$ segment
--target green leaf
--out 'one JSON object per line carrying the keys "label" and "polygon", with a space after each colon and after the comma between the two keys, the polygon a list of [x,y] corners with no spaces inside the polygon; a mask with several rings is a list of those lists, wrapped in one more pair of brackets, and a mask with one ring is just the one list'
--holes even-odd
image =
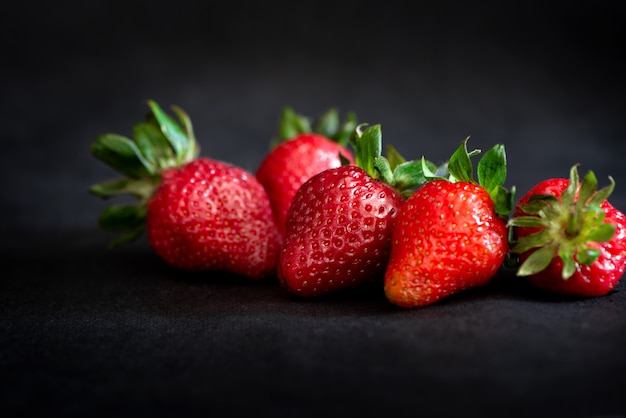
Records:
{"label": "green leaf", "polygon": [[500,217],[507,220],[514,206],[514,192],[510,192],[502,186],[497,186],[491,194],[492,201],[494,202],[494,207],[496,212]]}
{"label": "green leaf", "polygon": [[339,124],[340,124],[338,111],[333,108],[325,112],[315,123],[313,127],[313,131],[328,138],[332,138],[336,134],[339,129]]}
{"label": "green leaf", "polygon": [[390,165],[388,161],[385,157],[379,156],[375,156],[373,163],[376,170],[379,175],[372,178],[382,179],[383,182],[393,187],[395,186],[394,181],[394,175],[391,169]]}
{"label": "green leaf", "polygon": [[146,200],[151,197],[152,194],[156,185],[144,180],[140,180],[121,178],[99,183],[93,186],[88,190],[93,194],[103,198],[109,198],[120,195],[127,194],[131,195],[141,200]]}
{"label": "green leaf", "polygon": [[434,180],[438,179],[443,180],[448,180],[448,178],[440,173],[437,167],[430,162],[425,159],[423,156],[420,161],[421,167],[422,172],[427,180]]}
{"label": "green leaf", "polygon": [[601,206],[604,201],[608,199],[614,190],[615,186],[615,181],[610,175],[609,178],[610,184],[607,186],[596,192],[596,194],[590,199],[589,204],[594,205]]}
{"label": "green leaf", "polygon": [[592,171],[588,171],[584,177],[582,182],[580,186],[577,204],[577,208],[582,208],[593,195],[596,191],[598,186],[598,182],[596,176]]}
{"label": "green leaf", "polygon": [[428,180],[423,170],[424,166],[428,167],[429,170],[432,169],[432,162],[430,168],[428,162],[420,160],[413,160],[398,164],[394,170],[395,185],[396,189],[401,190],[401,191],[411,189],[425,184]]}
{"label": "green leaf", "polygon": [[351,137],[355,131],[357,125],[357,121],[356,114],[351,112],[346,117],[346,118],[337,131],[331,138],[332,139],[339,144],[343,146],[347,146]]}
{"label": "green leaf", "polygon": [[147,208],[146,204],[138,204],[134,205],[117,205],[111,206],[102,211],[99,218],[99,225],[102,230],[109,232],[122,233],[118,238],[109,243],[109,248],[115,247],[123,243],[136,239],[142,234],[145,229],[145,220]]}
{"label": "green leaf", "polygon": [[591,247],[587,246],[581,246],[578,250],[576,257],[579,263],[585,265],[590,265],[597,260],[600,255],[600,251],[596,248]]}
{"label": "green leaf", "polygon": [[531,249],[545,246],[552,243],[552,239],[549,230],[544,229],[535,233],[518,239],[510,251],[516,253],[521,254]]}
{"label": "green leaf", "polygon": [[358,126],[355,134],[353,137],[355,153],[355,161],[356,165],[366,171],[371,176],[376,178],[376,170],[374,164],[374,159],[379,156],[381,156],[382,150],[382,133],[380,125],[373,125],[368,127],[362,132]]}
{"label": "green leaf", "polygon": [[605,223],[596,227],[589,232],[588,237],[588,241],[599,242],[607,242],[611,240],[614,236],[616,231],[616,226],[610,223]]}
{"label": "green leaf", "polygon": [[391,169],[394,170],[397,166],[406,162],[406,160],[394,146],[390,145],[389,144],[386,148],[386,157],[389,162]]}
{"label": "green leaf", "polygon": [[311,133],[312,129],[309,121],[306,117],[299,115],[290,107],[283,108],[279,125],[279,140],[284,141],[289,140],[301,134]]}
{"label": "green leaf", "polygon": [[506,154],[504,145],[498,144],[486,152],[480,160],[477,167],[477,171],[478,183],[494,198],[497,191],[500,187],[504,186],[507,174],[506,158]]}
{"label": "green leaf", "polygon": [[560,203],[556,197],[552,195],[546,194],[539,194],[531,196],[525,205],[521,206],[521,210],[527,214],[534,215],[539,215],[547,213],[552,209],[560,206]]}
{"label": "green leaf", "polygon": [[533,216],[518,216],[509,220],[508,225],[518,227],[545,227],[549,226],[549,221],[539,217]]}
{"label": "green leaf", "polygon": [[155,174],[155,170],[145,158],[134,142],[128,138],[117,134],[105,134],[97,137],[96,141],[91,147],[91,152],[93,156],[111,167],[120,173],[132,178],[138,179],[148,177]]}
{"label": "green leaf", "polygon": [[137,123],[133,128],[133,134],[136,145],[149,163],[159,171],[176,165],[176,161],[173,150],[165,137],[157,126],[151,123]]}
{"label": "green leaf", "polygon": [[178,106],[174,105],[172,109],[179,119],[182,125],[189,142],[187,156],[186,154],[185,160],[186,162],[191,161],[198,157],[200,149],[195,137],[193,126],[191,119],[188,115],[183,109]]}
{"label": "green leaf", "polygon": [[473,166],[466,145],[470,137],[466,138],[452,155],[448,164],[448,170],[453,180],[458,181],[471,183],[475,183],[473,176]]}
{"label": "green leaf", "polygon": [[572,276],[576,270],[576,262],[574,259],[574,251],[566,247],[565,248],[561,248],[559,252],[559,256],[562,261],[562,270],[561,277],[566,280]]}
{"label": "green leaf", "polygon": [[567,207],[571,206],[574,202],[576,193],[578,189],[579,182],[579,178],[577,169],[577,165],[574,165],[570,171],[570,176],[568,185],[561,195],[561,201],[563,206]]}
{"label": "green leaf", "polygon": [[517,276],[527,276],[535,274],[545,269],[552,261],[556,254],[557,250],[555,246],[551,245],[540,248],[532,253],[519,268],[517,272]]}
{"label": "green leaf", "polygon": [[136,228],[145,224],[145,220],[147,209],[146,204],[121,204],[119,205],[113,205],[106,208],[101,212],[99,219],[99,225],[104,231],[113,232],[120,232],[137,229]]}
{"label": "green leaf", "polygon": [[178,163],[188,162],[187,158],[189,154],[190,141],[185,132],[174,119],[173,119],[162,110],[156,102],[150,100],[148,103],[159,125],[161,131],[173,148]]}

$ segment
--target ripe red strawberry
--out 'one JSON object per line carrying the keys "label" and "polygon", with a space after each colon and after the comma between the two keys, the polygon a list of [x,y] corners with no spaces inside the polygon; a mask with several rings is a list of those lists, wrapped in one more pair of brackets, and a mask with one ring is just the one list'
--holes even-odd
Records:
{"label": "ripe red strawberry", "polygon": [[353,156],[346,146],[347,139],[356,126],[354,115],[349,115],[345,123],[340,127],[337,113],[333,108],[321,117],[312,129],[307,119],[294,113],[292,109],[288,108],[283,111],[280,127],[280,141],[264,159],[256,172],[256,177],[266,190],[270,199],[277,224],[283,236],[285,235],[285,228],[287,212],[294,195],[303,183],[314,175],[327,169],[339,167],[343,164],[340,155],[353,164]]}
{"label": "ripe red strawberry", "polygon": [[535,186],[519,200],[509,224],[513,227],[513,236],[516,242],[511,251],[518,254],[522,263],[518,270],[518,276],[528,276],[531,283],[540,288],[558,293],[580,296],[601,296],[611,291],[623,275],[626,264],[626,216],[607,201],[614,188],[614,181],[610,177],[610,185],[597,191],[598,182],[593,172],[589,171],[579,184],[577,166],[571,168],[569,179],[555,178],[544,180]]}
{"label": "ripe red strawberry", "polygon": [[472,162],[466,148],[466,140],[451,157],[448,165],[450,179],[439,178],[431,180],[410,196],[400,210],[392,236],[391,253],[384,280],[384,290],[389,301],[399,306],[408,308],[428,305],[466,289],[486,284],[492,279],[502,264],[508,251],[506,220],[502,218],[512,210],[512,194],[503,188],[506,175],[506,160],[504,146],[497,145],[485,154],[478,164],[479,183],[474,182]]}
{"label": "ripe red strawberry", "polygon": [[216,270],[229,272],[255,279],[275,275],[281,238],[275,223],[267,194],[252,174],[235,166],[206,158],[197,158],[198,150],[190,119],[181,108],[173,107],[183,127],[163,112],[157,104],[150,100],[149,105],[152,111],[145,122],[134,125],[134,140],[119,135],[109,134],[100,136],[92,147],[92,155],[129,177],[97,184],[89,190],[100,197],[107,198],[122,194],[131,194],[140,200],[137,204],[114,205],[104,210],[99,218],[103,230],[123,233],[112,245],[135,239],[146,230],[150,245],[161,258],[174,267],[187,270]]}
{"label": "ripe red strawberry", "polygon": [[283,287],[294,294],[307,297],[321,295],[356,286],[382,276],[388,259],[392,227],[404,199],[398,190],[410,189],[421,181],[421,163],[388,160],[381,156],[381,126],[375,125],[361,133],[358,129],[354,138],[357,166],[348,165],[323,171],[305,182],[295,195],[288,213],[285,242],[281,251],[278,272],[278,276]]}

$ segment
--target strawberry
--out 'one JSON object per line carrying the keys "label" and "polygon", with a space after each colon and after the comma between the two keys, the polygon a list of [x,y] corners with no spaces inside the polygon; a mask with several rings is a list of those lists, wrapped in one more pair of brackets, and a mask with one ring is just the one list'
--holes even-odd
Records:
{"label": "strawberry", "polygon": [[140,200],[135,204],[119,204],[107,208],[100,214],[99,223],[103,230],[123,233],[110,244],[114,246],[137,238],[146,230],[149,243],[158,256],[174,267],[186,270],[219,270],[257,279],[275,274],[281,238],[274,221],[269,200],[263,188],[251,173],[226,163],[206,158],[198,158],[199,151],[189,116],[179,107],[173,108],[181,123],[182,127],[153,101],[148,101],[151,110],[146,121],[135,125],[133,129],[134,140],[115,134],[100,135],[90,149],[94,156],[128,177],[104,182],[91,187],[90,191],[99,197],[106,198],[128,193]]}
{"label": "strawberry", "polygon": [[315,124],[313,128],[305,117],[295,114],[291,108],[285,108],[282,115],[279,130],[279,139],[274,141],[274,147],[263,160],[256,172],[256,177],[266,190],[270,199],[277,224],[283,236],[285,235],[285,228],[287,212],[294,195],[303,183],[314,175],[329,168],[334,168],[342,165],[342,157],[353,163],[353,156],[346,147],[348,138],[356,125],[354,114],[349,114],[346,120],[340,127],[338,113],[333,108],[324,114]]}
{"label": "strawberry", "polygon": [[589,171],[580,183],[577,166],[571,168],[569,179],[555,178],[544,180],[533,187],[516,205],[513,218],[509,222],[512,228],[514,244],[511,251],[519,256],[521,264],[517,272],[518,276],[528,276],[530,282],[537,287],[556,293],[588,297],[605,295],[613,289],[623,275],[626,264],[626,216],[607,201],[614,188],[614,180],[609,177],[610,185],[597,191],[598,182],[593,172]]}
{"label": "strawberry", "polygon": [[287,218],[285,242],[281,250],[278,271],[279,280],[287,291],[305,297],[322,295],[352,287],[382,277],[388,259],[392,227],[404,199],[400,191],[409,190],[421,182],[421,163],[403,161],[397,158],[387,159],[380,155],[382,136],[380,126],[374,125],[361,132],[360,126],[352,137],[355,150],[356,166],[349,165],[325,170],[306,181],[294,196]]}
{"label": "strawberry", "polygon": [[506,217],[512,208],[512,193],[503,188],[506,175],[506,159],[504,147],[498,144],[486,153],[478,164],[478,184],[473,178],[473,167],[470,157],[480,151],[466,152],[467,138],[451,157],[448,166],[449,174],[448,178],[433,176],[426,172],[429,181],[408,198],[400,210],[392,236],[390,260],[384,278],[384,290],[389,301],[399,306],[409,308],[431,304],[466,289],[484,285],[492,279],[502,264],[508,251]]}

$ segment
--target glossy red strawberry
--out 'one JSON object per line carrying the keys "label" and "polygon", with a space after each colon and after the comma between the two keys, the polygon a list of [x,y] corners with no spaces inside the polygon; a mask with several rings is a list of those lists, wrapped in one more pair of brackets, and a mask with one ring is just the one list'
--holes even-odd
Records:
{"label": "glossy red strawberry", "polygon": [[435,179],[428,182],[414,193],[401,208],[393,233],[390,260],[384,277],[384,290],[389,301],[399,306],[409,308],[428,305],[466,289],[484,285],[492,279],[502,265],[508,250],[506,218],[512,207],[512,194],[503,188],[506,172],[506,165],[504,147],[500,145],[494,146],[480,161],[478,167],[479,184],[473,180],[473,168],[464,142],[451,158],[448,166],[452,181],[448,179]]}
{"label": "glossy red strawberry", "polygon": [[316,174],[327,169],[339,167],[343,164],[340,155],[351,163],[354,163],[352,154],[346,147],[346,141],[355,126],[354,116],[350,115],[344,124],[340,126],[337,112],[333,110],[326,113],[312,129],[307,119],[294,113],[291,109],[287,108],[283,113],[281,121],[279,142],[263,160],[256,173],[256,177],[266,190],[270,199],[277,224],[284,236],[287,213],[292,200],[296,192],[304,182]]}
{"label": "glossy red strawberry", "polygon": [[138,198],[139,203],[115,205],[104,210],[100,217],[100,225],[104,230],[123,233],[112,245],[138,238],[146,229],[150,245],[161,258],[174,267],[187,270],[216,270],[229,272],[256,279],[275,275],[281,238],[275,223],[266,192],[251,173],[232,165],[206,158],[197,158],[198,150],[190,119],[180,108],[174,108],[183,128],[160,109],[156,103],[149,102],[152,111],[145,122],[134,126],[134,139],[112,134],[101,135],[92,147],[93,155],[128,177],[97,184],[91,188],[91,193],[106,198],[128,193]]}
{"label": "glossy red strawberry", "polygon": [[614,182],[601,190],[597,190],[598,182],[593,172],[588,172],[580,183],[576,165],[570,170],[570,179],[560,178],[547,179],[534,186],[517,204],[510,224],[513,228],[515,243],[511,251],[519,254],[521,263],[518,272],[518,276],[527,276],[535,286],[552,292],[580,296],[601,296],[610,292],[622,277],[626,264],[626,217],[607,200],[614,188]]}
{"label": "glossy red strawberry", "polygon": [[396,217],[404,199],[397,189],[402,190],[415,186],[421,172],[411,177],[411,173],[421,165],[411,162],[401,162],[393,167],[380,154],[381,133],[380,126],[376,125],[355,136],[356,166],[346,166],[326,170],[314,176],[303,184],[294,197],[288,213],[285,242],[281,251],[278,274],[281,283],[286,290],[301,296],[315,296],[329,293],[352,287],[382,277],[389,255],[391,231]]}

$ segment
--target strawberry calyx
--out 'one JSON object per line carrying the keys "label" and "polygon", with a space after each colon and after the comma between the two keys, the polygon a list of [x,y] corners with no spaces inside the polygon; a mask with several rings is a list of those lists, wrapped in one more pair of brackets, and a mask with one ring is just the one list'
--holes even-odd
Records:
{"label": "strawberry calyx", "polygon": [[[371,177],[384,183],[396,190],[404,198],[410,196],[417,188],[428,181],[424,171],[424,165],[431,171],[438,172],[439,168],[434,164],[424,159],[407,161],[391,144],[386,147],[386,156],[382,156],[382,130],[379,124],[373,125],[359,124],[350,138],[350,143],[354,151],[355,165],[361,168]],[[350,163],[342,158],[345,164]]]}
{"label": "strawberry calyx", "polygon": [[580,183],[577,164],[570,169],[569,183],[559,198],[551,194],[539,194],[531,196],[525,205],[519,207],[526,215],[514,217],[509,222],[509,226],[518,227],[538,228],[538,231],[518,239],[511,248],[511,252],[520,254],[534,250],[519,267],[517,276],[527,276],[535,274],[547,268],[555,257],[561,258],[563,266],[561,276],[566,280],[574,274],[578,264],[590,265],[600,256],[600,252],[592,243],[602,243],[612,240],[616,230],[615,225],[604,221],[605,215],[601,205],[613,192],[615,185],[613,178],[609,176],[610,185],[598,190],[597,178],[593,172],[589,170]]}
{"label": "strawberry calyx", "polygon": [[91,147],[91,155],[125,176],[92,185],[88,191],[104,199],[122,195],[130,195],[138,201],[131,204],[118,204],[105,208],[99,216],[99,224],[102,230],[122,234],[110,243],[111,247],[138,238],[144,232],[147,203],[161,182],[161,175],[165,170],[182,166],[194,160],[199,154],[199,146],[195,138],[191,118],[179,107],[173,105],[172,109],[180,123],[164,112],[156,102],[149,100],[148,105],[151,110],[146,116],[145,121],[133,125],[133,138],[121,135],[109,133],[98,136]]}
{"label": "strawberry calyx", "polygon": [[283,142],[293,139],[299,135],[308,134],[317,134],[325,137],[343,146],[347,145],[350,137],[356,128],[357,120],[355,113],[352,112],[348,113],[343,121],[340,120],[339,113],[336,108],[331,108],[314,120],[297,113],[291,107],[285,107],[282,112],[278,128],[278,137],[274,138],[271,143],[273,149]]}
{"label": "strawberry calyx", "polygon": [[478,148],[468,152],[467,143],[470,137],[466,137],[451,156],[447,163],[441,166],[438,172],[431,171],[431,166],[423,159],[422,167],[425,175],[428,180],[440,179],[455,182],[465,182],[478,185],[487,191],[494,203],[495,212],[503,219],[507,219],[514,206],[515,186],[509,190],[504,187],[507,174],[506,152],[503,144],[497,144],[486,152],[485,152],[478,162],[476,169],[477,181],[474,176],[474,168],[471,158],[481,153]]}

